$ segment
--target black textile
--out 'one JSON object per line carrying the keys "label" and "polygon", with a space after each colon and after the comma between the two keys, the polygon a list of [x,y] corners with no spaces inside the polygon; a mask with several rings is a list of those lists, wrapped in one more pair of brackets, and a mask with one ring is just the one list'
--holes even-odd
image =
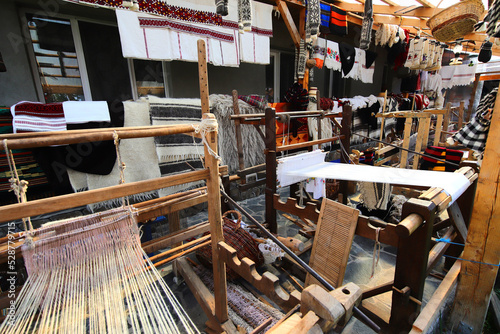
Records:
{"label": "black textile", "polygon": [[372,67],[371,66],[376,59],[378,55],[376,52],[372,52],[372,51],[365,50],[365,55],[366,65],[365,63],[366,68]]}
{"label": "black textile", "polygon": [[[116,160],[116,149],[113,141],[110,140],[50,147],[46,147],[38,148],[33,150],[37,161],[45,172],[48,180],[56,194],[63,194],[73,192],[66,172],[66,168],[70,168],[77,171],[90,174],[105,175],[109,174],[113,168]],[[80,124],[67,124],[68,130],[89,129],[116,127],[123,127],[124,123],[124,116],[123,103],[119,101],[108,102],[108,106],[110,113],[111,122],[92,122]]]}
{"label": "black textile", "polygon": [[348,44],[343,42],[342,42],[340,43],[339,44],[339,50],[341,61],[342,71],[345,77],[351,70],[352,69],[355,62],[355,50],[354,46]]}
{"label": "black textile", "polygon": [[0,52],[0,72],[6,72],[7,70],[1,54]]}
{"label": "black textile", "polygon": [[489,62],[492,56],[492,42],[486,41],[482,44],[479,54],[478,59],[478,60],[484,63]]}
{"label": "black textile", "polygon": [[357,112],[362,124],[367,125],[369,130],[376,130],[378,127],[378,120],[375,116],[378,112],[380,109],[380,104],[381,103],[377,102],[372,105],[373,106],[358,109]]}
{"label": "black textile", "polygon": [[401,40],[397,43],[393,44],[393,46],[389,48],[386,49],[388,50],[387,57],[387,61],[388,65],[396,64],[395,63],[395,62],[398,57],[401,53],[405,52],[406,48],[406,47],[405,43]]}
{"label": "black textile", "polygon": [[402,78],[401,83],[401,91],[404,92],[413,92],[417,90],[418,80],[418,75],[414,75],[410,76]]}
{"label": "black textile", "polygon": [[216,10],[217,15],[226,16],[228,15],[228,0],[215,0]]}

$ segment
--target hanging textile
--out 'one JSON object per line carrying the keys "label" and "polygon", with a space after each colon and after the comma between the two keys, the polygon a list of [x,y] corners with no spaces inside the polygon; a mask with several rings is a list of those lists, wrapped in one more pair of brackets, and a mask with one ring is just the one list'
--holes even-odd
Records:
{"label": "hanging textile", "polygon": [[367,50],[369,47],[371,40],[373,21],[373,9],[372,0],[366,0],[364,4],[364,14],[362,24],[360,42],[360,49]]}
{"label": "hanging textile", "polygon": [[238,0],[238,23],[239,31],[242,32],[247,31],[251,31],[252,19],[252,12],[251,1],[249,0]]}
{"label": "hanging textile", "polygon": [[347,35],[347,12],[333,5],[331,5],[331,11],[330,24],[329,29],[330,27],[330,33],[340,36],[344,36]]}
{"label": "hanging textile", "polygon": [[324,66],[328,68],[329,69],[336,71],[341,71],[342,69],[342,65],[341,61],[339,48],[339,44],[333,41],[328,40],[327,43],[325,59]]}
{"label": "hanging textile", "polygon": [[318,0],[308,0],[307,3],[307,13],[306,24],[308,27],[308,31],[309,29],[310,36],[313,40],[317,37],[319,33],[320,19],[320,1]]}
{"label": "hanging textile", "polygon": [[453,140],[454,140],[467,147],[476,151],[480,152],[484,151],[490,125],[490,119],[486,115],[490,115],[495,105],[498,90],[498,86],[480,100],[476,113],[469,123],[452,136]]}
{"label": "hanging textile", "polygon": [[14,133],[31,132],[58,131],[62,131],[67,130],[67,127],[63,109],[62,103],[53,103],[47,104],[36,102],[31,102],[23,101],[11,106],[11,112],[13,119],[13,127]]}
{"label": "hanging textile", "polygon": [[362,50],[358,48],[354,48],[355,51],[354,56],[354,62],[352,68],[348,73],[343,75],[343,77],[347,78],[351,78],[355,80],[360,80],[361,62],[361,58],[364,57],[364,50]]}
{"label": "hanging textile", "polygon": [[325,61],[325,56],[327,45],[327,40],[326,40],[322,38],[318,38],[313,41],[312,46],[313,50],[312,53],[311,58],[315,60],[316,64],[316,67],[322,69]]}
{"label": "hanging textile", "polygon": [[320,3],[320,25],[319,29],[321,34],[325,35],[330,33],[330,27],[329,29],[330,24],[331,10],[331,6],[328,4],[321,2]]}
{"label": "hanging textile", "polygon": [[216,9],[216,13],[219,15],[224,16],[228,15],[228,0],[215,0]]}
{"label": "hanging textile", "polygon": [[356,51],[354,47],[346,43],[342,42],[338,44],[339,46],[339,52],[341,60],[342,72],[343,76],[345,76],[349,74],[353,67],[355,63],[355,59]]}
{"label": "hanging textile", "polygon": [[447,66],[443,66],[439,72],[442,78],[443,82],[443,88],[446,89],[450,88],[454,86],[465,86],[469,84],[474,81],[477,63],[471,63],[469,64],[457,65]]}

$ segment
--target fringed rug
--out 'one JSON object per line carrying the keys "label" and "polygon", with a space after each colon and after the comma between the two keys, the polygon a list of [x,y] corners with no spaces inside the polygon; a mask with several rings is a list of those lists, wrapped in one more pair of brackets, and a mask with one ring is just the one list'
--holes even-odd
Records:
{"label": "fringed rug", "polygon": [[[235,325],[239,326],[245,329],[247,333],[251,332],[258,326],[271,317],[272,321],[270,325],[267,328],[261,332],[265,333],[268,330],[282,318],[284,317],[284,314],[277,309],[262,302],[251,293],[237,284],[229,282],[227,284],[228,311],[229,316]],[[199,264],[194,270],[209,290],[213,292],[213,273]]]}
{"label": "fringed rug", "polygon": [[[121,158],[126,167],[124,171],[124,178],[126,183],[151,179],[160,177],[160,170],[153,137],[142,138],[126,139],[120,141],[119,149]],[[72,186],[76,191],[97,189],[117,185],[120,181],[120,171],[117,160],[110,174],[106,175],[88,174],[82,173],[68,169],[68,173]],[[124,104],[124,127],[145,126],[150,126],[149,109],[149,103],[146,101],[135,102],[127,100]],[[90,210],[94,210],[104,207],[108,208],[122,204],[121,198],[89,205]],[[144,201],[158,196],[157,191],[134,194],[130,199],[134,202]]]}
{"label": "fringed rug", "polygon": [[[223,165],[227,165],[230,174],[234,174],[239,168],[237,147],[234,121],[229,118],[234,112],[232,96],[226,95],[218,95],[212,94],[210,98],[211,111],[215,116],[219,124],[218,141],[219,155],[221,156]],[[265,145],[263,140],[258,133],[254,126],[246,125],[240,126],[243,140],[243,155],[245,168],[261,164],[265,162],[264,152]],[[238,100],[240,114],[249,114],[262,113],[261,109],[250,105],[242,100]],[[265,127],[261,126],[263,133]]]}
{"label": "fringed rug", "polygon": [[[200,158],[204,153],[204,149],[201,139],[197,139],[188,134],[176,134],[174,135],[155,137],[156,152],[158,157],[161,176],[173,175],[197,169],[203,168]],[[152,126],[165,125],[192,124],[196,126],[200,124],[202,119],[201,110],[201,99],[195,99],[165,98],[160,98],[153,96],[148,96],[150,107],[150,114]],[[201,185],[201,181],[184,184],[159,190],[159,196],[163,197],[167,195],[197,187]]]}

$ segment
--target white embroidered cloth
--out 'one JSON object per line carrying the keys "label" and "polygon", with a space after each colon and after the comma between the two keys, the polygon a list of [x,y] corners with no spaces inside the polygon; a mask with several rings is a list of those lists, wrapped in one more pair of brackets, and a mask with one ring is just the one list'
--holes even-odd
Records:
{"label": "white embroidered cloth", "polygon": [[442,78],[443,88],[446,89],[450,88],[454,86],[463,86],[468,85],[474,80],[476,69],[477,64],[475,63],[471,66],[470,64],[443,66],[439,73]]}

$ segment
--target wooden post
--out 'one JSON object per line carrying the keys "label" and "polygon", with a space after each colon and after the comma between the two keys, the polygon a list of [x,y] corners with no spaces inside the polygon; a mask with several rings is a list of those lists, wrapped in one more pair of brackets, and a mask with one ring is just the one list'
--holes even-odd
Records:
{"label": "wooden post", "polygon": [[433,144],[434,146],[438,146],[441,138],[441,136],[443,124],[444,115],[442,114],[438,114],[437,117],[436,123],[434,140]]}
{"label": "wooden post", "polygon": [[464,119],[464,101],[461,101],[460,103],[459,110],[458,121],[457,125],[458,129],[461,129],[463,127]]}
{"label": "wooden post", "polygon": [[[381,121],[381,125],[379,141],[380,141],[378,145],[378,149],[380,149],[384,146],[383,145],[381,142],[383,139],[384,130],[385,122],[385,117],[382,117]],[[382,113],[383,115],[385,112],[385,111],[387,100],[387,90],[385,90],[384,95],[384,100],[383,104]]]}
{"label": "wooden post", "polygon": [[[394,282],[394,287],[405,292],[409,287],[409,295],[415,299],[421,301],[423,296],[431,238],[435,216],[436,206],[432,201],[428,201],[416,199],[411,199],[404,204],[402,216],[405,217],[417,214],[426,221],[419,225],[408,238],[400,238],[398,248],[395,271]],[[408,332],[411,328],[413,322],[419,314],[421,306],[411,300],[404,294],[393,292],[392,297],[391,315],[389,324],[390,332],[393,333]]]}
{"label": "wooden post", "polygon": [[277,166],[276,157],[276,121],[275,119],[276,113],[274,108],[267,108],[265,112],[265,124],[266,138],[265,142],[266,150],[265,148],[266,160],[266,178],[265,201],[266,208],[265,217],[266,223],[269,223],[269,228],[272,233],[278,233],[277,229],[276,212],[274,208],[274,195],[276,192],[276,180],[277,176],[276,171]]}
{"label": "wooden post", "polygon": [[[214,285],[215,311],[215,316],[220,324],[224,323],[229,319],[228,314],[227,288],[226,277],[226,267],[224,262],[219,260],[218,247],[218,243],[224,240],[222,224],[222,218],[220,196],[219,160],[210,153],[209,146],[212,152],[217,152],[217,138],[218,130],[205,133],[206,142],[210,146],[204,145],[204,150],[205,166],[209,171],[209,176],[206,181],[208,196],[208,215],[210,226],[210,231],[212,238],[212,254]],[[203,121],[215,121],[215,115],[209,113],[209,100],[208,81],[206,57],[205,44],[204,40],[198,40],[198,56],[199,76],[200,92]]]}
{"label": "wooden post", "polygon": [[198,59],[199,81],[200,93],[201,103],[201,107],[202,113],[207,113],[210,111],[209,102],[208,76],[207,67],[205,41],[201,39],[197,42],[198,46]]}
{"label": "wooden post", "polygon": [[498,162],[500,158],[500,103],[497,99],[492,117],[481,169],[479,176],[471,219],[464,251],[459,283],[452,313],[451,322],[455,329],[465,329],[469,328],[471,333],[481,333],[493,286],[497,275],[500,250],[500,227],[500,200],[499,193],[500,166]]}
{"label": "wooden post", "polygon": [[[426,118],[421,117],[417,119],[419,121],[417,137],[415,148],[415,152],[419,153],[422,151],[423,141],[424,141],[423,136],[424,138],[425,124]],[[413,161],[413,169],[417,170],[419,161],[419,156],[418,154],[414,154]],[[405,133],[405,137],[406,139],[406,135]],[[406,132],[406,127],[405,130]]]}
{"label": "wooden post", "polygon": [[441,134],[441,142],[446,142],[446,138],[447,134],[446,133],[448,130],[450,120],[451,110],[451,104],[449,101],[446,106],[446,113],[444,117],[443,123],[443,127],[442,127],[445,132]]}
{"label": "wooden post", "polygon": [[[224,240],[222,224],[222,218],[220,202],[219,162],[215,157],[211,155],[207,147],[204,147],[205,161],[205,165],[209,170],[209,176],[207,179],[208,205],[208,215],[210,226],[210,231],[212,238],[212,255],[214,282],[215,315],[221,324],[228,320],[226,273],[226,266],[223,260],[219,262],[218,243]],[[217,131],[213,131],[206,134],[206,139],[212,150],[217,152]],[[214,115],[210,113],[203,114],[203,119],[215,119]]]}
{"label": "wooden post", "polygon": [[481,74],[480,73],[476,73],[475,76],[475,80],[473,86],[469,103],[468,110],[465,112],[464,119],[466,122],[469,121],[469,120],[472,115],[472,110],[476,94],[477,94],[477,90],[480,79]]}
{"label": "wooden post", "polygon": [[[349,105],[343,105],[343,115],[341,123],[342,126],[341,131],[341,137],[343,134],[343,138],[340,141],[342,148],[340,154],[341,158],[340,159],[341,163],[349,163],[350,145],[351,133],[352,111],[352,107]],[[347,204],[348,186],[348,181],[340,180],[339,183],[339,193],[343,194],[342,200],[343,204]]]}
{"label": "wooden post", "polygon": [[[405,149],[409,149],[411,131],[413,118],[411,117],[407,117],[405,121],[404,132],[403,145],[401,146]],[[404,150],[401,153],[400,168],[406,168],[408,156],[408,151]]]}

